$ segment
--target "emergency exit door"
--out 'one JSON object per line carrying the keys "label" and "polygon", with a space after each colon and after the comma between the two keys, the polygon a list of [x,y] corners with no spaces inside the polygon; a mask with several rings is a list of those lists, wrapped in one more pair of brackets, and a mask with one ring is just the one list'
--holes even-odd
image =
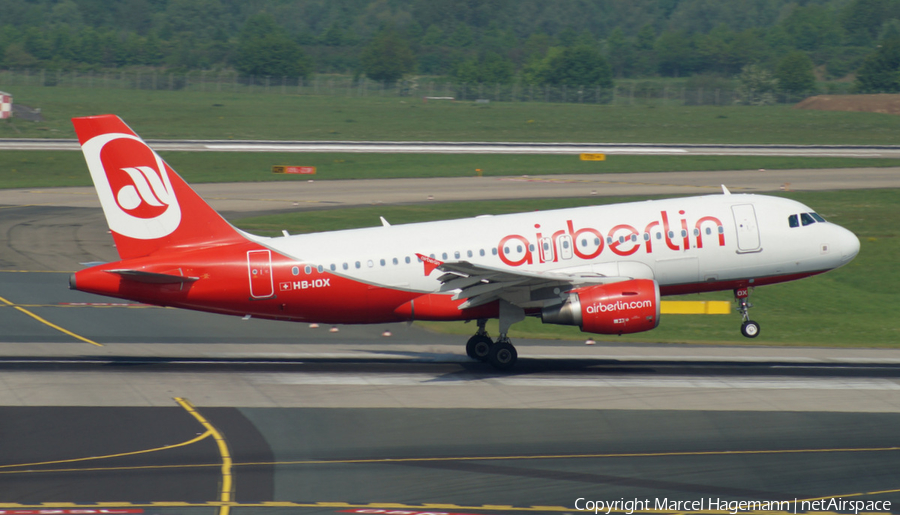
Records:
{"label": "emergency exit door", "polygon": [[736,227],[738,251],[740,253],[756,252],[760,250],[760,238],[758,229],[758,225],[755,213],[754,206],[750,204],[732,206],[732,209]]}
{"label": "emergency exit door", "polygon": [[274,285],[270,250],[254,250],[247,252],[248,271],[250,287],[251,298],[255,299],[268,298],[274,296]]}

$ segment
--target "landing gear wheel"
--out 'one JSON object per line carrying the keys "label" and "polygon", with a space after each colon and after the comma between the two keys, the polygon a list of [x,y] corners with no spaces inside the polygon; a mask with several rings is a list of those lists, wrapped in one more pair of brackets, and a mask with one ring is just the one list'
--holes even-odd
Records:
{"label": "landing gear wheel", "polygon": [[505,342],[498,342],[490,347],[489,360],[492,366],[499,370],[509,370],[514,366],[517,360],[517,352],[512,344]]}
{"label": "landing gear wheel", "polygon": [[482,362],[488,360],[489,353],[491,346],[493,343],[490,337],[483,335],[478,335],[476,334],[469,339],[466,345],[466,353],[471,358]]}
{"label": "landing gear wheel", "polygon": [[748,320],[742,324],[741,329],[742,335],[748,338],[754,338],[758,336],[760,331],[760,328],[759,324],[752,320]]}

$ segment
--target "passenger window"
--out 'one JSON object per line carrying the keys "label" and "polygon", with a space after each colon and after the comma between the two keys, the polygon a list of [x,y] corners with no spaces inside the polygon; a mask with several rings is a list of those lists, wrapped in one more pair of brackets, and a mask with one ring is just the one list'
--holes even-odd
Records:
{"label": "passenger window", "polygon": [[405,258],[405,262],[406,264],[410,264],[411,260],[409,256],[406,256]]}
{"label": "passenger window", "polygon": [[361,268],[361,264],[360,261],[356,261],[355,263],[355,267],[358,269]]}
{"label": "passenger window", "polygon": [[479,255],[483,257],[484,255],[485,257],[485,253],[484,249],[480,249],[479,251]]}
{"label": "passenger window", "polygon": [[793,228],[799,227],[799,224],[798,215],[794,214],[795,215],[790,215],[788,219],[789,221],[789,225],[792,229]]}
{"label": "passenger window", "polygon": [[810,225],[815,223],[815,220],[807,213],[802,213],[800,216],[801,222],[803,226],[805,226]]}
{"label": "passenger window", "polygon": [[380,266],[385,266],[386,264],[386,263],[385,259],[380,259]]}
{"label": "passenger window", "polygon": [[455,259],[459,259],[460,257],[460,253],[459,251],[455,251],[454,253],[454,257]]}
{"label": "passenger window", "polygon": [[330,266],[330,270],[332,271],[336,271],[336,267],[337,268],[335,264],[331,264]]}
{"label": "passenger window", "polygon": [[649,233],[644,233],[643,236],[644,241],[649,241],[651,238]]}
{"label": "passenger window", "polygon": [[563,240],[562,244],[564,249],[568,249],[569,247],[569,241],[567,240]]}
{"label": "passenger window", "polygon": [[295,266],[293,267],[292,268],[292,275],[297,276],[295,275],[299,275],[299,267]]}
{"label": "passenger window", "polygon": [[498,255],[498,251],[497,248],[492,248],[492,255]]}
{"label": "passenger window", "polygon": [[448,259],[448,255],[445,251],[443,254],[442,252],[442,258],[443,260],[447,260]]}
{"label": "passenger window", "polygon": [[317,268],[318,273],[322,273],[324,272],[324,268],[323,265],[318,265]]}
{"label": "passenger window", "polygon": [[374,266],[374,262],[372,260],[368,260],[367,263],[368,267],[371,268]]}
{"label": "passenger window", "polygon": [[600,245],[600,240],[599,238],[595,238],[594,240],[594,244],[596,245]]}
{"label": "passenger window", "polygon": [[710,229],[708,226],[705,230],[705,232],[707,235],[711,235],[712,233],[711,227]]}
{"label": "passenger window", "polygon": [[399,263],[399,262],[397,258],[393,258],[392,262],[394,265],[398,265]]}
{"label": "passenger window", "polygon": [[468,250],[467,253],[467,257],[471,258],[472,256],[473,258],[473,252],[470,250]]}
{"label": "passenger window", "polygon": [[304,273],[308,275],[311,273],[311,268],[308,264],[304,269]]}
{"label": "passenger window", "polygon": [[343,263],[342,267],[344,270],[348,270],[349,266],[347,262]]}
{"label": "passenger window", "polygon": [[809,214],[818,222],[826,222],[826,220],[822,217],[816,213],[813,213],[815,212]]}

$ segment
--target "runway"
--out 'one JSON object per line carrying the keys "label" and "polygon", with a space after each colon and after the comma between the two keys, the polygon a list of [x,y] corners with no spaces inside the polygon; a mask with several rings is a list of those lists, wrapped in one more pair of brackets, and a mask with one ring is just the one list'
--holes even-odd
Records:
{"label": "runway", "polygon": [[[376,513],[399,515],[520,513],[578,513],[585,500],[647,499],[655,513],[686,513],[670,507],[669,501],[703,502],[697,513],[723,513],[717,502],[789,502],[766,508],[771,513],[848,511],[809,505],[820,498],[893,503],[868,512],[900,512],[900,448],[896,428],[900,419],[900,350],[597,344],[517,340],[521,367],[509,375],[465,358],[460,336],[432,334],[415,325],[319,326],[249,320],[119,302],[66,289],[67,273],[83,262],[117,259],[93,193],[70,189],[0,193],[0,231],[7,236],[0,250],[0,438],[0,512],[107,513],[189,514]],[[304,207],[301,194],[309,183],[276,183],[255,188],[209,184],[211,202],[229,217]],[[667,181],[627,184],[641,191],[713,189],[720,176],[666,175]],[[322,198],[344,206],[369,203],[371,183],[351,192],[344,182]],[[556,187],[554,182],[521,181],[526,196]],[[386,181],[412,202],[425,192]],[[518,182],[497,180],[481,194],[488,196]],[[890,183],[893,174],[873,171],[860,175]],[[473,195],[474,188],[461,185],[453,196]],[[797,172],[813,188],[816,177]],[[820,180],[844,181],[837,172]],[[628,513],[623,504],[609,513]]]}
{"label": "runway", "polygon": [[[529,154],[533,155],[598,153],[614,155],[659,155],[837,157],[890,158],[900,157],[900,146],[882,145],[736,145],[580,143],[492,142],[468,142],[412,141],[408,142],[386,141],[293,141],[271,140],[146,140],[156,151],[243,152],[289,152],[404,153],[445,154],[461,153],[470,154]],[[77,140],[57,139],[7,139],[0,139],[0,150],[67,150],[76,151],[80,150]]]}
{"label": "runway", "polygon": [[577,499],[722,500],[780,501],[849,495],[870,501],[899,502],[896,424],[900,421],[900,352],[893,350],[798,349],[559,343],[546,341],[518,341],[521,367],[511,376],[465,358],[460,337],[434,334],[404,324],[331,328],[249,320],[115,302],[64,289],[65,273],[5,272],[0,273],[0,326],[0,426],[4,452],[0,453],[0,509],[48,508],[145,510],[149,513],[222,513],[223,505],[235,513],[342,513],[353,509],[444,513],[572,513]]}

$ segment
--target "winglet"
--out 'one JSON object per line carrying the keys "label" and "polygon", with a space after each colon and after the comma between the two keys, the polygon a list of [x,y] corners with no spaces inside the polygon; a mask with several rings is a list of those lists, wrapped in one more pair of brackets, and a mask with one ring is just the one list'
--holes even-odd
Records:
{"label": "winglet", "polygon": [[384,227],[388,227],[392,225],[382,216],[380,216],[380,220],[382,224]]}
{"label": "winglet", "polygon": [[731,195],[731,193],[723,183],[721,186],[723,191],[723,195]]}
{"label": "winglet", "polygon": [[426,276],[430,275],[432,271],[443,264],[443,262],[434,258],[421,254],[416,253],[416,256],[423,262],[424,266],[424,275]]}

